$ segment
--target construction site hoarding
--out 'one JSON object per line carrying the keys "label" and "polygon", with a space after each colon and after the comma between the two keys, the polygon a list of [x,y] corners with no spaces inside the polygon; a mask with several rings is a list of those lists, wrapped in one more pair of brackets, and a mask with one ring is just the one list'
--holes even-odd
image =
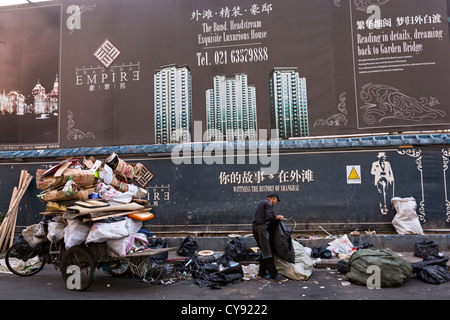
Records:
{"label": "construction site hoarding", "polygon": [[261,138],[261,130],[272,131],[267,137],[283,139],[320,136],[446,129],[450,123],[450,95],[447,88],[450,78],[448,11],[449,0],[279,0],[275,1],[245,0],[147,0],[81,0],[76,2],[60,1],[0,8],[0,150],[13,150],[128,145],[171,144],[196,141],[256,140]]}
{"label": "construction site hoarding", "polygon": [[[349,232],[355,229],[360,231],[369,230],[394,231],[393,220],[397,213],[392,202],[395,198],[413,198],[415,202],[414,212],[425,231],[447,230],[450,222],[450,204],[448,164],[450,157],[450,148],[436,146],[409,148],[374,148],[363,150],[328,150],[280,154],[278,160],[278,168],[273,174],[267,175],[258,164],[252,164],[247,156],[223,159],[229,163],[222,165],[217,156],[204,155],[201,164],[185,163],[175,164],[170,157],[151,159],[147,157],[123,158],[130,163],[139,162],[151,170],[155,177],[144,187],[148,194],[145,198],[153,208],[154,218],[147,224],[152,232],[172,233],[195,232],[200,233],[251,232],[251,226],[257,206],[270,193],[277,193],[281,201],[274,208],[276,213],[285,216],[286,222],[295,226],[296,232],[307,234],[321,232],[319,226],[331,231]],[[0,164],[0,212],[7,212],[13,187],[18,184],[21,170],[26,170],[34,176],[41,170],[48,170],[60,162],[24,162],[12,161]],[[34,179],[20,202],[17,218],[17,227],[27,226],[41,221],[47,205],[36,197],[41,191]]]}

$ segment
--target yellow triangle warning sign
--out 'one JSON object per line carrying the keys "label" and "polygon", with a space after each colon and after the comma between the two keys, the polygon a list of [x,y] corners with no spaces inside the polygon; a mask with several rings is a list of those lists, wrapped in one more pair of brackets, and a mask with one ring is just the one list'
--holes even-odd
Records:
{"label": "yellow triangle warning sign", "polygon": [[354,167],[353,167],[348,178],[348,179],[355,180],[359,180],[360,178]]}

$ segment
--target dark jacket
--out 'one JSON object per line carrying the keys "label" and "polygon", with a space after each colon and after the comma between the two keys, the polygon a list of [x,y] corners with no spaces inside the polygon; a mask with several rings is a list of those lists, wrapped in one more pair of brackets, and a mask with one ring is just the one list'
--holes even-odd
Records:
{"label": "dark jacket", "polygon": [[274,209],[268,199],[265,199],[260,202],[256,211],[253,223],[253,226],[258,225],[264,224],[268,222],[272,222],[276,220],[276,216],[274,212]]}

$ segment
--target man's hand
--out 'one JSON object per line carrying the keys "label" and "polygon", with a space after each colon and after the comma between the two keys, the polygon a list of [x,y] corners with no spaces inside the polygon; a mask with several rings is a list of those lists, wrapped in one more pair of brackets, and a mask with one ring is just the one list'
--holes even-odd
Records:
{"label": "man's hand", "polygon": [[276,218],[278,220],[284,220],[284,216],[282,215],[277,215]]}

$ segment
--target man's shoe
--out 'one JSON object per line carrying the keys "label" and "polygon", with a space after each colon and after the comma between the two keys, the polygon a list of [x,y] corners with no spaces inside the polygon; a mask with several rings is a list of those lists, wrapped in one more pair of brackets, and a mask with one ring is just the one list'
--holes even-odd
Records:
{"label": "man's shoe", "polygon": [[266,275],[263,275],[259,273],[256,275],[257,280],[258,279],[262,279],[270,277],[268,276],[270,275],[264,274]]}
{"label": "man's shoe", "polygon": [[288,281],[290,279],[286,278],[280,274],[276,274],[278,275],[273,278],[271,278],[271,280],[279,282],[279,283]]}

